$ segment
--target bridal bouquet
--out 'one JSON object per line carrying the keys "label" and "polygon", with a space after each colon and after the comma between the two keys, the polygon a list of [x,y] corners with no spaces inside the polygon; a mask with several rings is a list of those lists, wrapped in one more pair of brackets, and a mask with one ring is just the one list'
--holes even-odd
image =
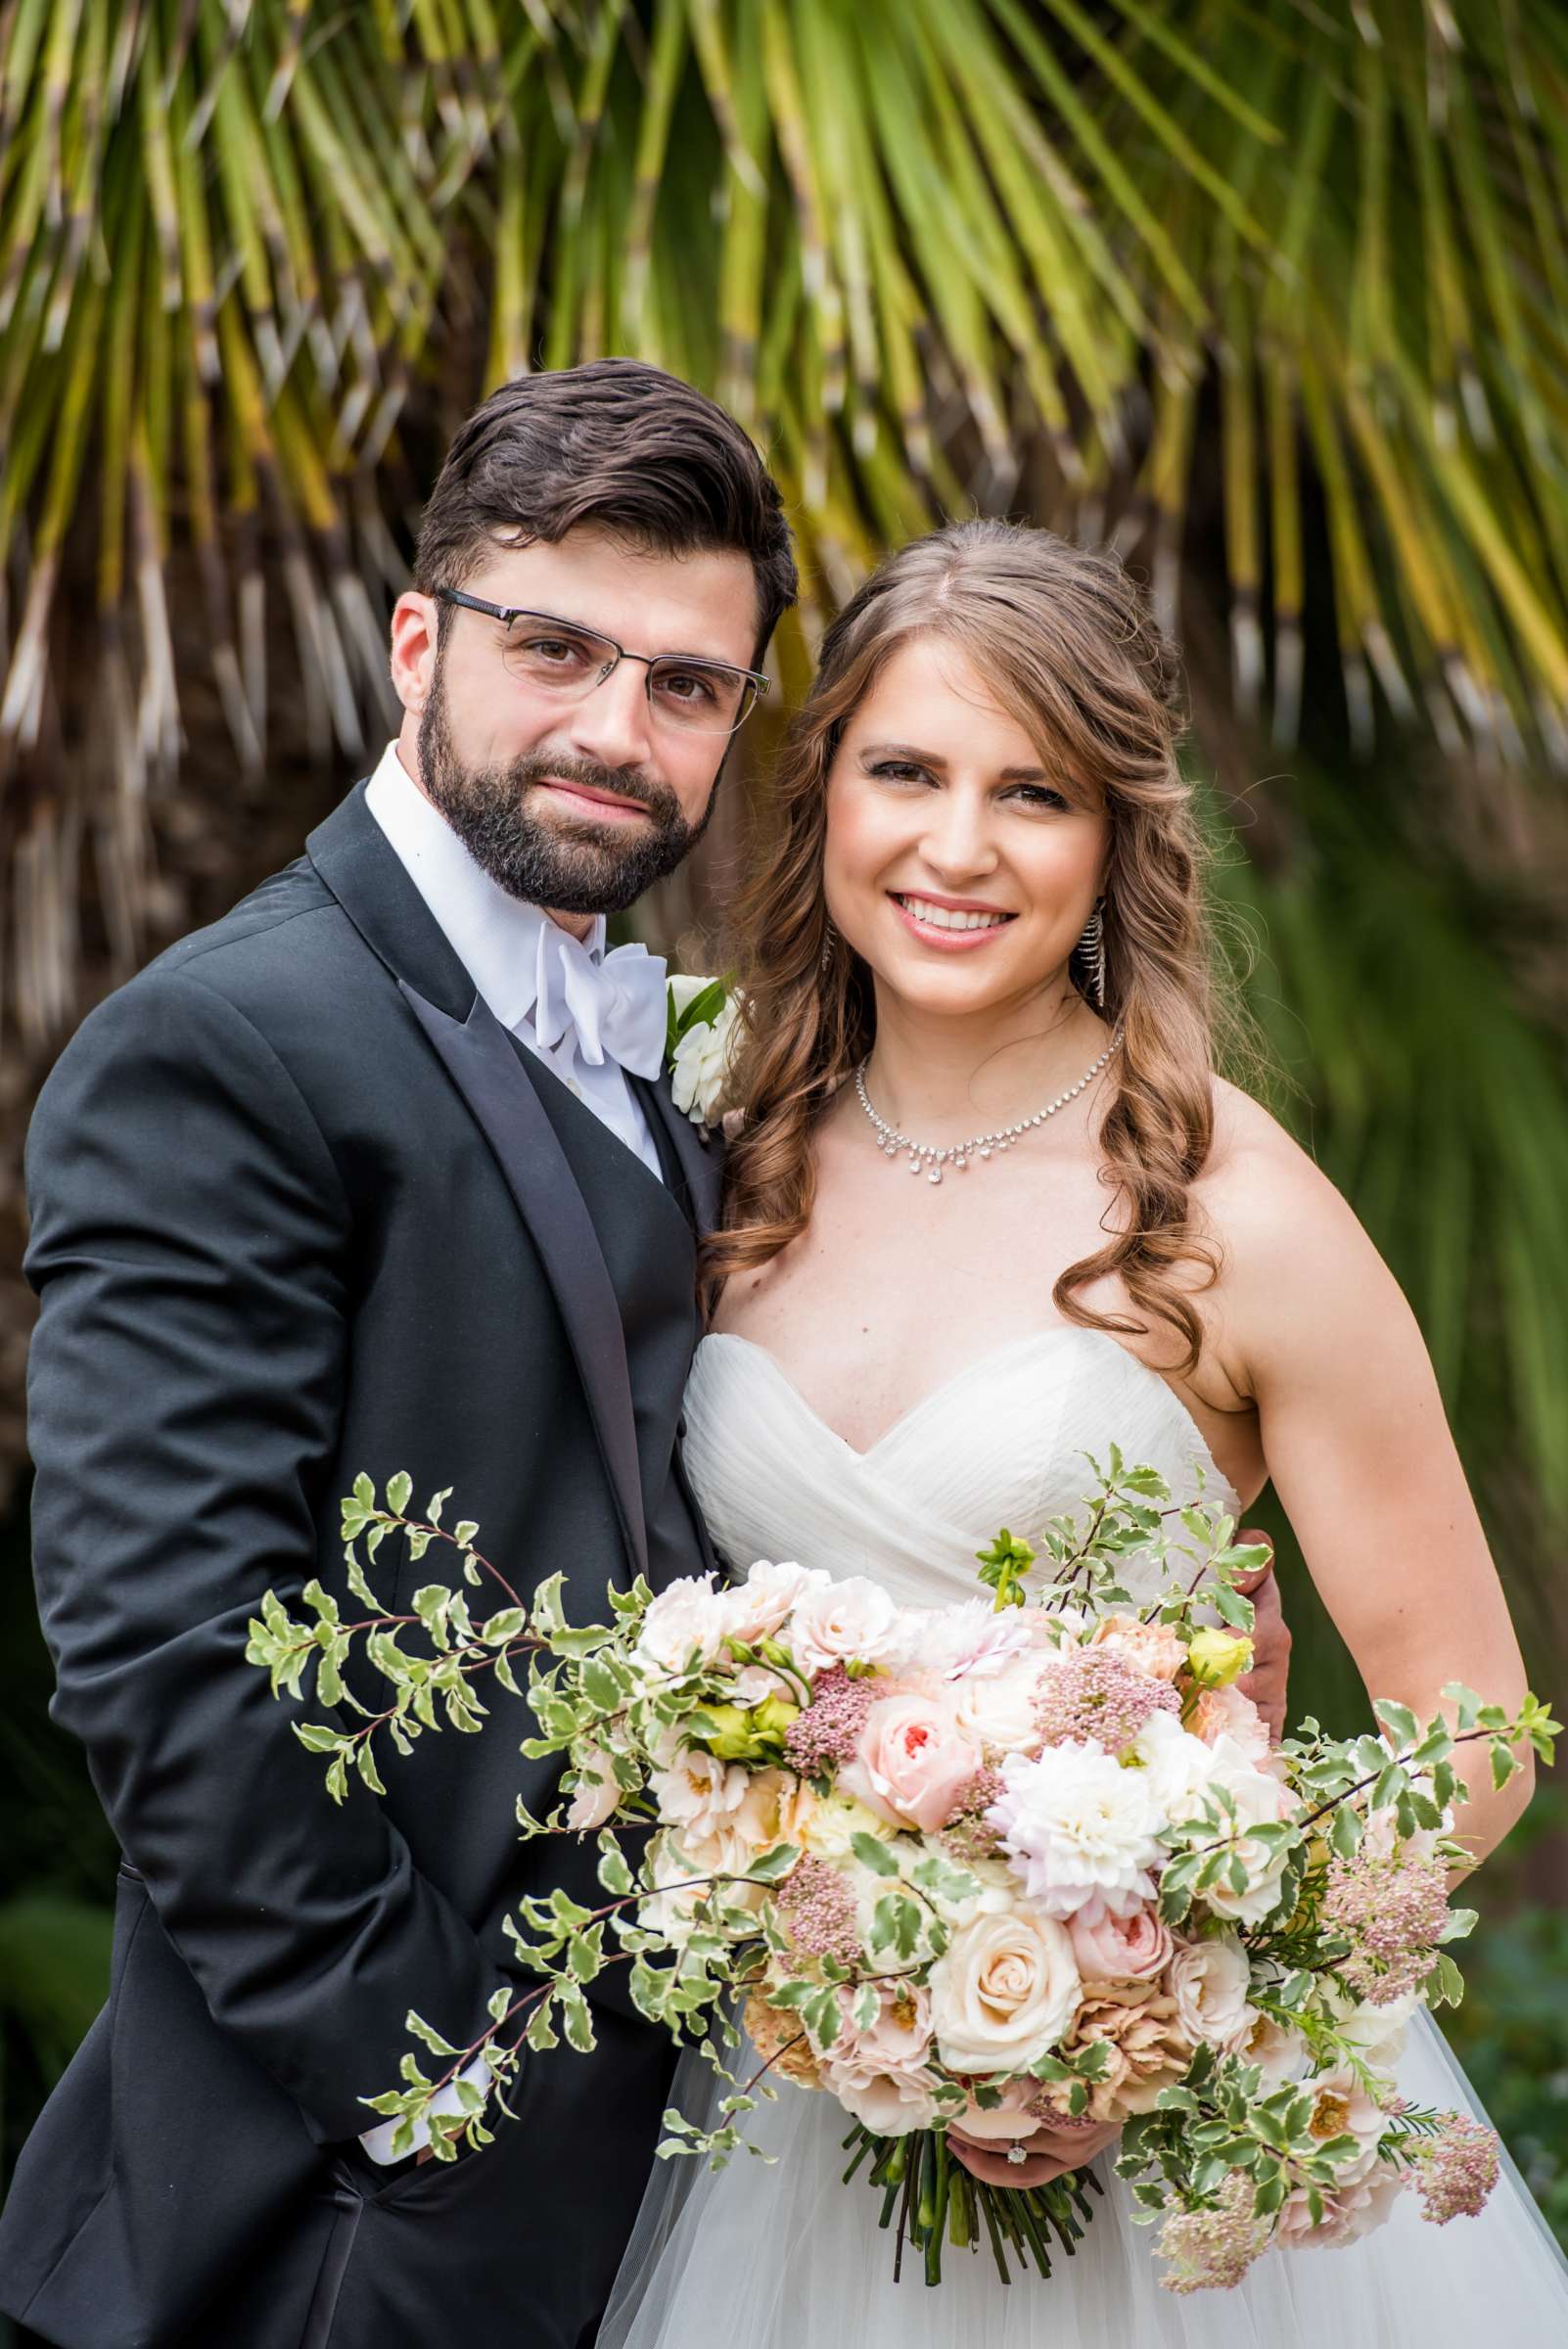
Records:
{"label": "bridal bouquet", "polygon": [[[1251,1605],[1231,1585],[1266,1553],[1232,1543],[1233,1519],[1201,1505],[1175,1508],[1163,1477],[1111,1450],[1083,1516],[1054,1519],[1036,1550],[1004,1531],[981,1557],[977,1595],[940,1609],[902,1608],[874,1581],[765,1561],[728,1589],[708,1578],[609,1592],[610,1624],[571,1627],[555,1575],[525,1605],[475,1548],[477,1526],[440,1527],[443,1494],[413,1519],[407,1477],[393,1479],[383,1505],[364,1477],[343,1507],[350,1583],[372,1620],[348,1628],[316,1583],[300,1623],[269,1592],[247,1654],[296,1695],[313,1663],[319,1699],[360,1712],[364,1726],[299,1725],[341,1802],[351,1771],[380,1790],[371,1740],[382,1728],[402,1754],[425,1729],[479,1727],[481,1674],[526,1699],[537,1726],[522,1753],[563,1759],[562,1806],[542,1822],[517,1806],[523,1835],[594,1834],[604,1904],[529,1896],[506,1927],[530,1986],[498,1988],[483,2040],[459,2050],[412,2011],[408,2029],[447,2068],[433,2080],[410,2050],[401,2087],[362,2099],[376,2113],[428,2119],[437,2154],[489,2142],[480,2090],[456,2077],[482,2053],[498,2104],[527,2049],[594,2045],[586,1985],[620,1962],[641,2011],[701,2045],[725,2087],[713,2127],[670,2110],[661,2150],[726,2159],[774,2081],[836,2098],[846,2117],[847,2181],[862,2169],[882,2194],[881,2220],[939,2281],[943,2247],[989,2244],[999,2270],[1073,2249],[1092,2214],[1087,2168],[1028,2188],[981,2183],[953,2155],[948,2130],[1023,2161],[1033,2135],[1123,2131],[1118,2168],[1159,2238],[1173,2290],[1233,2284],[1264,2250],[1351,2240],[1412,2185],[1433,2220],[1479,2209],[1497,2173],[1496,2140],[1468,2117],[1408,2108],[1390,2072],[1408,2014],[1461,1994],[1448,1944],[1469,1932],[1475,1912],[1449,1907],[1445,1872],[1469,1861],[1451,1835],[1457,1747],[1483,1744],[1500,1785],[1526,1737],[1549,1760],[1556,1724],[1532,1696],[1513,1719],[1453,1683],[1454,1724],[1381,1702],[1382,1734],[1333,1740],[1310,1721],[1278,1749],[1236,1682],[1251,1661]],[[461,1588],[427,1584],[404,1618],[380,1614],[363,1564],[389,1535],[456,1549],[468,1584],[492,1576],[510,1603],[475,1622]],[[357,1632],[395,1701],[373,1714],[347,1689],[340,1667]],[[432,2112],[433,2097],[455,2079],[462,2111]]]}

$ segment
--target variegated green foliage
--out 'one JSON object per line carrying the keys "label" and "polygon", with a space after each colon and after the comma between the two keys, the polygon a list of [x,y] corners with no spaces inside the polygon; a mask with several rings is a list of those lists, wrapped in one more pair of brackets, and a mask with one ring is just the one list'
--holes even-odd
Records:
{"label": "variegated green foliage", "polygon": [[[1462,859],[1461,806],[1509,806],[1502,877],[1522,901],[1549,887],[1534,825],[1568,758],[1564,344],[1568,304],[1568,21],[1554,0],[5,0],[0,24],[0,852],[8,872],[0,1015],[40,1061],[81,1010],[82,954],[123,977],[170,913],[157,881],[184,731],[201,725],[220,803],[267,789],[280,727],[326,771],[361,762],[389,722],[384,611],[406,577],[407,531],[445,432],[484,390],[521,369],[631,350],[686,373],[735,408],[778,468],[804,543],[810,607],[776,654],[789,692],[804,682],[811,625],[887,545],[974,501],[1116,543],[1149,569],[1163,613],[1185,640],[1200,606],[1222,616],[1226,697],[1252,772],[1341,697],[1352,743],[1379,759],[1317,789],[1282,858],[1237,884],[1265,912],[1282,998],[1274,1025],[1313,1107],[1312,1138],[1410,1289],[1472,1468],[1514,1461],[1567,1519],[1568,1334],[1561,1212],[1568,1113],[1549,1050],[1520,1022],[1476,908],[1416,878],[1396,829],[1413,786],[1387,752],[1402,727],[1449,766],[1431,801]],[[201,853],[238,888],[225,812]]]}

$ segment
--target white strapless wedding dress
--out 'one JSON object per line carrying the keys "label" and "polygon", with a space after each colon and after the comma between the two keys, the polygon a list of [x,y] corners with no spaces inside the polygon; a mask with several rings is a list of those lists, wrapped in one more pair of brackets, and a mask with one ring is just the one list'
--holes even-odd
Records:
{"label": "white strapless wedding dress", "polygon": [[[1114,2173],[1114,2147],[1091,2166],[1106,2189],[1075,2257],[1002,2286],[990,2256],[946,2252],[943,2284],[929,2289],[906,2255],[902,2282],[892,2281],[893,2236],[876,2226],[881,2200],[859,2178],[843,2187],[845,2118],[832,2098],[784,2086],[745,2121],[746,2135],[777,2162],[737,2151],[717,2173],[686,2157],[658,2163],[599,2337],[599,2349],[1474,2349],[1485,2341],[1568,2342],[1568,2265],[1510,2161],[1482,2215],[1433,2226],[1409,2188],[1382,2229],[1347,2246],[1265,2256],[1236,2290],[1179,2297],[1159,2286],[1153,2229],[1131,2226],[1130,2191]],[[1094,1480],[1083,1453],[1120,1443],[1126,1459],[1155,1464],[1182,1501],[1197,1497],[1196,1461],[1207,1473],[1206,1497],[1234,1514],[1241,1507],[1176,1391],[1109,1334],[1062,1323],[994,1350],[942,1385],[861,1455],[824,1425],[765,1350],[723,1332],[700,1342],[687,1390],[686,1465],[717,1549],[739,1576],[758,1558],[793,1558],[839,1575],[873,1575],[906,1604],[940,1604],[976,1592],[974,1555],[1003,1524],[1028,1537],[1053,1515],[1081,1506]],[[1398,2068],[1401,2090],[1419,2104],[1482,2111],[1436,2025],[1417,2014]],[[712,2072],[684,2054],[671,2100],[692,2115],[707,2107]]]}

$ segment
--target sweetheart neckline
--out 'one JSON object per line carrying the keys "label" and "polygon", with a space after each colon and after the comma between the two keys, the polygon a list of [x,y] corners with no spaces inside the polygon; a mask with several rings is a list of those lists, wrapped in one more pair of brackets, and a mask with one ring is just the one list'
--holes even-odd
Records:
{"label": "sweetheart neckline", "polygon": [[737,1332],[712,1331],[704,1335],[697,1348],[722,1341],[741,1346],[760,1357],[797,1405],[852,1461],[868,1466],[894,1438],[900,1435],[931,1406],[948,1398],[956,1386],[1014,1352],[1066,1337],[1102,1341],[1159,1386],[1188,1429],[1206,1470],[1220,1486],[1238,1518],[1245,1507],[1236,1489],[1221,1469],[1194,1416],[1168,1381],[1108,1332],[1063,1321],[1031,1331],[988,1351],[938,1384],[899,1416],[863,1451],[856,1449],[825,1420],[791,1378],[772,1351]]}

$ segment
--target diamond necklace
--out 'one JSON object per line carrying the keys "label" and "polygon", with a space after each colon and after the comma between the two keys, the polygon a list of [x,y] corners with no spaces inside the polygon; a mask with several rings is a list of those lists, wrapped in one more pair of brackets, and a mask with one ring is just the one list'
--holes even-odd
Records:
{"label": "diamond necklace", "polygon": [[990,1161],[994,1151],[1004,1151],[1077,1095],[1106,1064],[1122,1041],[1124,1031],[1120,1026],[1103,1053],[1073,1085],[1027,1120],[940,1149],[917,1142],[890,1126],[870,1103],[864,1081],[869,1055],[855,1069],[853,1082],[858,1102],[877,1131],[879,1148],[891,1159],[907,1152],[907,1171],[915,1175],[924,1171],[930,1183],[941,1183],[944,1166],[950,1162],[957,1171],[966,1171],[972,1155]]}

